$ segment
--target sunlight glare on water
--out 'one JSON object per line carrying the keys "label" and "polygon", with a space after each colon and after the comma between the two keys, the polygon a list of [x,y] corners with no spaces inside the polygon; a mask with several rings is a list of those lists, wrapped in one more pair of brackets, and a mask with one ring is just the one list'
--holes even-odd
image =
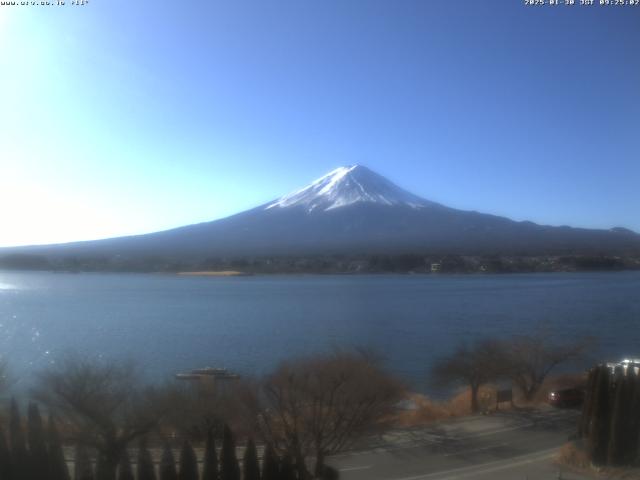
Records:
{"label": "sunlight glare on water", "polygon": [[384,354],[386,366],[418,391],[434,391],[428,384],[429,367],[435,359],[452,351],[460,342],[494,336],[507,336],[533,328],[540,321],[555,329],[559,338],[593,335],[600,339],[590,362],[637,356],[640,334],[635,327],[640,316],[639,272],[462,276],[451,275],[427,276],[258,276],[226,279],[186,278],[170,275],[116,274],[59,274],[43,272],[1,272],[0,283],[6,288],[0,291],[0,354],[10,359],[11,372],[27,386],[34,374],[64,356],[73,352],[103,358],[127,358],[137,363],[146,378],[155,380],[204,365],[221,365],[245,375],[262,375],[284,359],[337,347],[368,347]]}

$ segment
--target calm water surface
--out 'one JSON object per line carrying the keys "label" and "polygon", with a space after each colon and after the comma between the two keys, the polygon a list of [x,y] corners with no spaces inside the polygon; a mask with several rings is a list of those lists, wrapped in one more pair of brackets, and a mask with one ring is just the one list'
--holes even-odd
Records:
{"label": "calm water surface", "polygon": [[263,374],[284,358],[339,346],[369,346],[385,354],[388,366],[421,390],[426,389],[428,367],[435,357],[447,353],[461,341],[486,336],[518,333],[541,321],[553,326],[565,339],[588,333],[600,337],[600,345],[593,358],[616,358],[628,355],[640,356],[640,272],[577,274],[555,274],[459,276],[266,276],[226,278],[199,278],[164,275],[114,274],[66,274],[0,271],[0,354],[8,360],[13,377],[26,386],[34,373],[71,350],[107,358],[128,356],[139,363],[143,372],[151,379],[159,379],[179,371],[204,366],[224,366],[246,374]]}

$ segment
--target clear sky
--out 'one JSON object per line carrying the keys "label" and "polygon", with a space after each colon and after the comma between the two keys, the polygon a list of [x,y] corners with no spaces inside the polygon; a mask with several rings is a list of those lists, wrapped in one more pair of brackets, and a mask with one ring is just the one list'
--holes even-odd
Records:
{"label": "clear sky", "polygon": [[0,6],[0,245],[60,242],[147,232],[224,217],[278,197],[341,165],[362,163],[418,195],[444,204],[548,224],[599,227],[623,226],[640,231],[640,6],[524,6],[524,1],[334,0],[195,0],[187,2],[92,0],[86,6],[73,6],[69,0],[62,6]]}

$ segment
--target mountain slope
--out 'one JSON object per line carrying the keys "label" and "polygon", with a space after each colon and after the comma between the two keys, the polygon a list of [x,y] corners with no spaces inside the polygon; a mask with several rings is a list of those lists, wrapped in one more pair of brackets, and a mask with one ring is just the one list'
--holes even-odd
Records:
{"label": "mountain slope", "polygon": [[307,186],[259,207],[219,220],[145,235],[59,245],[5,249],[3,253],[18,252],[57,256],[118,256],[122,257],[159,256],[174,258],[201,258],[227,256],[297,255],[355,253],[415,253],[497,254],[640,253],[640,235],[625,229],[600,230],[543,226],[528,222],[516,222],[503,217],[453,209],[418,197],[363,166],[340,167]]}

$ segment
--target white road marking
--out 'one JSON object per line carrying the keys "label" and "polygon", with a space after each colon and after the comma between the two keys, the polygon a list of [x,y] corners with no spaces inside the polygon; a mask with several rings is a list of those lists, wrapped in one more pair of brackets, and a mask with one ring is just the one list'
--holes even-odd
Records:
{"label": "white road marking", "polygon": [[[331,458],[342,458],[375,453],[382,453],[423,448],[432,445],[438,445],[438,441],[426,440],[427,441],[418,439],[404,442],[398,442],[394,445],[381,446],[367,450],[355,451],[334,455]],[[523,426],[510,427],[467,435],[463,436],[439,437],[440,442],[458,442],[475,438],[495,435],[517,430],[531,426],[532,424]],[[450,454],[446,454],[443,456],[453,456],[473,452],[471,451],[461,451]],[[483,448],[493,448],[497,446],[503,446],[506,444],[499,444]]]}
{"label": "white road marking", "polygon": [[492,473],[503,470],[508,470],[516,467],[538,462],[544,460],[550,459],[555,455],[552,453],[529,459],[512,463],[506,465],[498,466],[482,470],[464,473],[465,474],[456,475],[442,478],[441,480],[449,480],[460,479],[465,478],[471,476],[475,477],[483,474]]}
{"label": "white road marking", "polygon": [[529,428],[536,425],[533,422],[531,423],[523,424],[510,427],[506,427],[498,429],[484,431],[456,437],[451,437],[458,440],[462,440],[480,437],[487,436],[496,435],[502,433]]}
{"label": "white road marking", "polygon": [[541,451],[530,454],[518,456],[507,460],[501,460],[495,461],[463,467],[416,476],[395,478],[391,480],[426,480],[434,478],[441,480],[451,480],[480,475],[484,473],[491,473],[497,471],[504,470],[532,463],[550,458],[557,452],[557,447],[550,449]]}
{"label": "white road marking", "polygon": [[[472,433],[472,432],[460,435],[461,432],[453,432],[448,435],[444,435],[434,434],[428,431],[406,432],[391,432],[389,435],[397,437],[395,440],[388,439],[384,444],[364,450],[355,450],[335,455],[331,458],[343,458],[363,455],[421,448],[431,445],[436,445],[442,442],[455,442],[496,435],[507,432],[521,430],[535,426],[540,423],[557,418],[563,420],[571,418],[564,412],[549,411],[551,412],[545,412],[543,417],[534,421],[528,420],[522,423]],[[460,424],[485,421],[485,417],[472,417],[468,418],[454,420],[451,422]],[[399,440],[399,438],[408,437],[416,433],[420,436],[417,438],[413,438],[409,440]],[[447,456],[453,456],[466,453],[464,452],[454,453],[444,455]]]}
{"label": "white road marking", "polygon": [[367,465],[369,466],[360,466],[344,468],[339,469],[340,472],[354,471],[359,470],[363,470],[372,468],[372,465]]}
{"label": "white road marking", "polygon": [[445,457],[456,456],[461,456],[469,454],[493,449],[512,445],[512,443],[501,443],[499,444],[495,444],[476,448],[472,449],[450,453],[441,455]]}

